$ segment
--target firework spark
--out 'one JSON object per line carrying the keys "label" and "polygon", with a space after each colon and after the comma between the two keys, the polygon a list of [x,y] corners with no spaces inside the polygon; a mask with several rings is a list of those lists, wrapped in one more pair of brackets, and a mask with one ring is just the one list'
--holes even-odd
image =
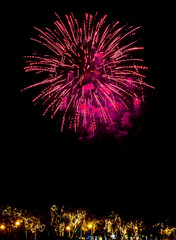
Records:
{"label": "firework spark", "polygon": [[37,103],[42,100],[45,107],[43,115],[49,112],[52,118],[59,114],[62,118],[61,123],[61,132],[66,128],[72,129],[76,132],[87,132],[89,137],[93,137],[97,133],[99,126],[103,125],[107,129],[114,129],[118,132],[116,121],[121,121],[121,126],[131,125],[129,117],[129,109],[133,108],[137,113],[144,98],[143,87],[151,87],[143,81],[144,77],[143,71],[147,68],[142,63],[143,59],[135,57],[136,53],[144,48],[137,45],[138,40],[134,40],[134,36],[136,32],[140,27],[135,28],[129,25],[119,26],[119,22],[106,24],[107,14],[100,18],[97,13],[94,15],[86,13],[85,17],[81,23],[75,18],[73,12],[69,15],[67,15],[64,23],[56,13],[57,19],[54,23],[56,27],[52,30],[48,28],[42,30],[35,28],[39,32],[38,39],[31,39],[46,47],[50,53],[46,55],[35,54],[26,57],[26,62],[25,71],[39,73],[43,74],[44,78],[38,82],[25,88],[29,89],[34,87],[43,86],[43,90],[32,100]]}

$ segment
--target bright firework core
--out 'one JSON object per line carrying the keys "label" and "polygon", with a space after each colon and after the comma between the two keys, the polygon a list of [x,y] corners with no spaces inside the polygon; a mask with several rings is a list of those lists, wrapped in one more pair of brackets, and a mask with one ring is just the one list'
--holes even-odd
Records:
{"label": "bright firework core", "polygon": [[27,89],[43,85],[43,90],[32,100],[35,102],[42,101],[46,107],[44,111],[44,115],[49,112],[52,118],[56,116],[62,116],[61,125],[61,132],[65,129],[72,129],[81,136],[83,133],[87,133],[87,138],[93,138],[102,128],[107,132],[113,133],[117,136],[128,134],[126,129],[132,126],[130,120],[132,113],[138,114],[141,103],[144,99],[143,87],[151,87],[143,81],[144,77],[143,71],[147,68],[142,63],[142,59],[135,57],[136,53],[144,48],[136,46],[137,40],[133,40],[136,31],[139,27],[134,28],[128,25],[123,26],[119,26],[119,22],[106,24],[105,20],[107,16],[99,18],[97,13],[94,15],[86,13],[83,22],[79,23],[72,13],[66,16],[65,24],[56,13],[57,19],[53,30],[46,28],[44,31],[37,28],[39,35],[38,39],[31,39],[41,44],[49,50],[49,54],[36,54],[27,57],[25,72],[45,73],[45,79],[26,88]]}

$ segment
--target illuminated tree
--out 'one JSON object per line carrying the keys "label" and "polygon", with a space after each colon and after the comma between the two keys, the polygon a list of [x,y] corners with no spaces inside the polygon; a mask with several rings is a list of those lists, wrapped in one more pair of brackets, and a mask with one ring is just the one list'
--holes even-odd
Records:
{"label": "illuminated tree", "polygon": [[26,237],[28,232],[28,231],[32,233],[34,235],[34,239],[38,238],[37,237],[37,233],[39,232],[43,232],[45,228],[45,224],[42,224],[40,218],[30,215],[28,216],[29,215],[23,217],[24,222],[24,226],[26,234]]}
{"label": "illuminated tree", "polygon": [[63,213],[64,211],[62,206],[60,213],[58,213],[58,207],[55,205],[54,205],[50,207],[51,221],[51,226],[54,228],[54,232],[57,233],[59,232],[59,236],[64,236],[65,226],[66,226],[65,221],[63,215]]}
{"label": "illuminated tree", "polygon": [[78,210],[76,211],[68,212],[64,212],[63,217],[64,215],[64,217],[68,223],[69,228],[68,228],[70,233],[72,234],[69,234],[71,239],[72,239],[74,235],[78,228],[82,228],[81,227],[84,222],[86,214],[86,211],[82,210]]}
{"label": "illuminated tree", "polygon": [[24,231],[26,234],[26,239],[27,237],[27,233],[29,232],[33,234],[35,240],[38,232],[43,232],[45,228],[45,225],[41,223],[41,222],[40,218],[37,217],[32,215],[31,212],[29,215],[26,210],[20,210],[16,208],[12,208],[11,206],[8,206],[4,209],[2,209],[1,214],[2,214],[1,219],[3,219],[1,225],[0,224],[1,229],[7,233],[9,235],[7,236],[14,234],[13,235],[17,236],[17,232],[20,230]]}
{"label": "illuminated tree", "polygon": [[108,218],[105,219],[105,226],[104,228],[107,232],[108,233],[114,234],[116,232],[117,234],[117,230],[120,228],[121,224],[121,220],[120,216],[113,211],[112,211]]}
{"label": "illuminated tree", "polygon": [[2,209],[1,214],[1,218],[3,219],[1,224],[1,228],[5,234],[6,233],[10,238],[10,235],[15,235],[13,236],[17,237],[17,233],[23,228],[23,214],[22,210],[20,210],[16,208],[12,208],[11,206],[7,206],[6,208]]}
{"label": "illuminated tree", "polygon": [[[56,205],[50,206],[50,219],[45,218],[41,216],[35,214],[29,213],[25,210],[14,208],[10,206],[4,207],[0,209],[0,239],[5,236],[7,240],[13,238],[11,239],[17,240],[20,233],[26,235],[26,239],[32,239],[36,240],[38,233],[42,232],[46,233],[45,229],[49,229],[52,227],[55,235],[60,237],[64,237],[64,232],[70,239],[77,238],[83,238],[87,239],[89,235],[93,236],[101,236],[105,235],[109,239],[133,240],[150,239],[174,239],[176,236],[176,227],[169,225],[168,220],[164,223],[160,222],[151,226],[144,224],[144,222],[139,220],[127,221],[123,219],[117,214],[115,212],[111,212],[109,216],[107,217],[98,218],[96,215],[88,214],[85,210],[81,209],[65,209],[63,206],[60,210]],[[48,238],[43,238],[46,240]]]}

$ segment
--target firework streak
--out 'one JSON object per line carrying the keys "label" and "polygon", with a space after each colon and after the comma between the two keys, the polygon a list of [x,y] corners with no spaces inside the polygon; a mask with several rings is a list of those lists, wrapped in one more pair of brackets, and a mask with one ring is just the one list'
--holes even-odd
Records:
{"label": "firework streak", "polygon": [[142,59],[135,57],[136,53],[144,48],[136,46],[137,40],[133,40],[135,33],[140,27],[134,27],[127,25],[119,27],[119,22],[106,24],[105,20],[107,15],[99,19],[97,12],[95,15],[86,13],[83,22],[79,23],[72,13],[67,15],[64,23],[56,13],[57,19],[54,23],[55,27],[54,30],[46,29],[42,30],[34,28],[39,32],[38,39],[31,39],[46,47],[50,53],[46,55],[35,54],[26,57],[26,61],[25,72],[43,73],[44,79],[24,89],[27,89],[43,85],[43,89],[33,100],[33,102],[43,101],[45,108],[43,115],[49,112],[52,118],[58,114],[62,116],[61,123],[61,132],[66,128],[72,129],[76,132],[87,132],[90,138],[94,136],[99,126],[103,125],[107,128],[114,128],[118,119],[121,121],[121,126],[129,125],[129,118],[128,109],[133,108],[134,111],[139,111],[140,103],[144,100],[143,91],[144,87],[151,87],[143,81],[144,77],[143,72],[146,68],[142,63]]}

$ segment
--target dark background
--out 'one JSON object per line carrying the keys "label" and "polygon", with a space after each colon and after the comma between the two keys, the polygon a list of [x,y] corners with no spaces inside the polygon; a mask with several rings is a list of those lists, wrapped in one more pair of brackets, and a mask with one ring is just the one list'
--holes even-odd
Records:
{"label": "dark background", "polygon": [[[138,2],[134,1],[110,1],[101,2],[95,1],[82,2],[38,1],[15,1],[15,3],[6,2],[1,9],[3,14],[1,22],[1,57],[2,61],[1,68],[1,117],[2,121],[1,128],[1,179],[0,204],[12,204],[16,206],[38,209],[40,211],[47,211],[48,207],[54,203],[58,205],[64,204],[91,209],[99,214],[108,214],[111,210],[115,210],[123,217],[134,218],[141,217],[149,220],[168,219],[175,222],[176,207],[175,200],[175,138],[174,75],[172,69],[172,40],[171,33],[173,29],[172,11],[173,6],[163,1],[158,4],[147,1]],[[141,35],[144,48],[144,60],[149,69],[147,73],[146,81],[155,86],[156,90],[150,90],[147,100],[146,109],[140,121],[140,130],[137,135],[131,136],[120,142],[110,137],[104,137],[90,143],[80,143],[71,134],[65,133],[61,134],[55,120],[51,120],[43,116],[40,107],[32,105],[33,92],[20,92],[30,81],[30,77],[23,71],[24,63],[23,56],[32,54],[33,44],[28,38],[38,36],[33,27],[43,28],[47,26],[52,27],[52,23],[56,20],[55,12],[62,16],[72,11],[80,20],[85,12],[107,14],[109,20],[120,20],[122,24],[129,23],[135,26],[142,26]]]}

